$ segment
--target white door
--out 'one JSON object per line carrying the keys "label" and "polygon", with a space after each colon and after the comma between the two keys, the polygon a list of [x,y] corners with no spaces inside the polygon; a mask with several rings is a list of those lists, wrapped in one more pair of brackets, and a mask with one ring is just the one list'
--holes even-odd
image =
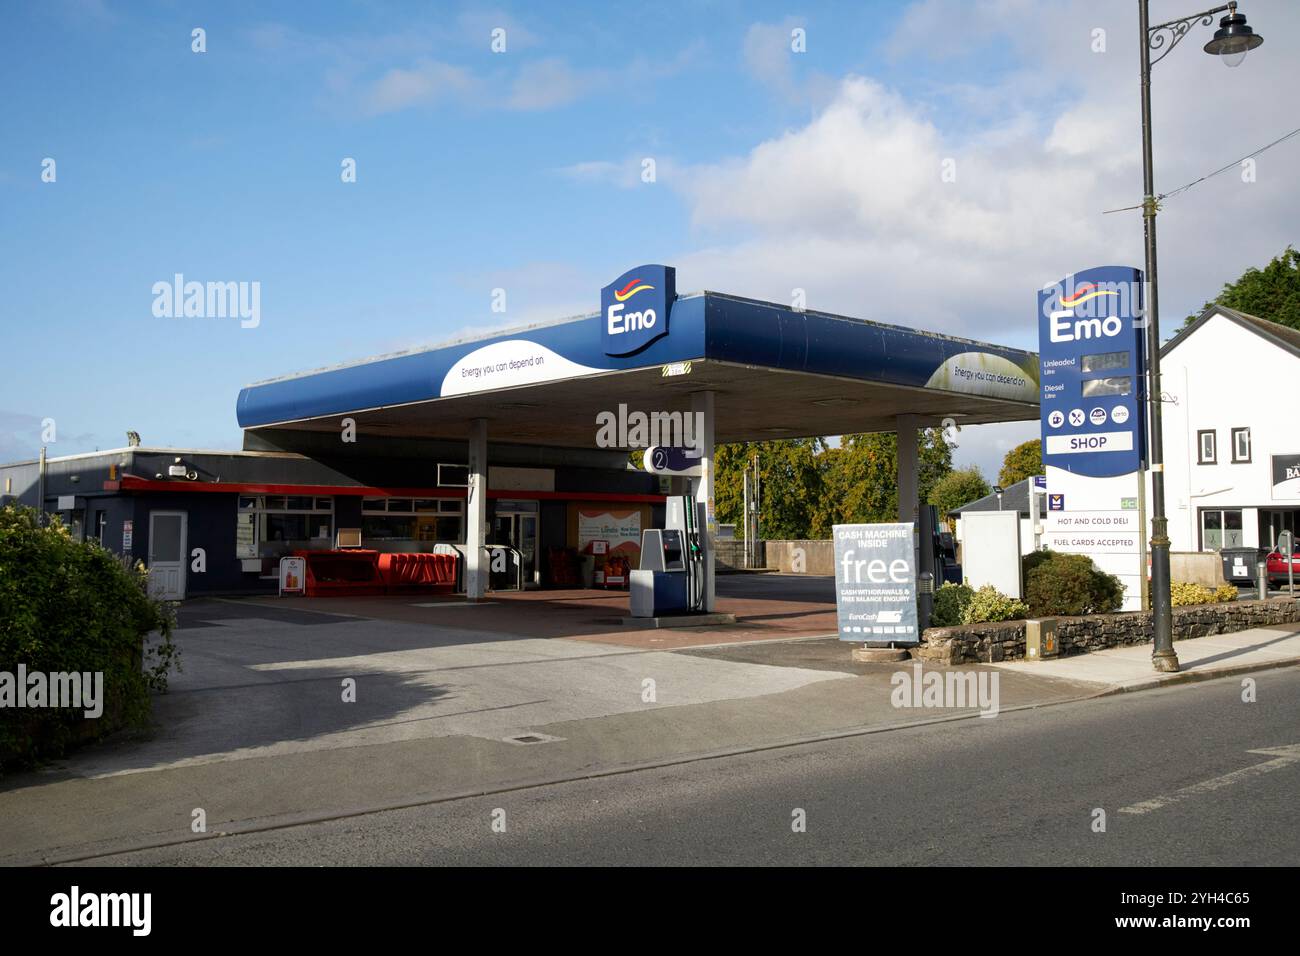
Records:
{"label": "white door", "polygon": [[185,596],[187,516],[184,512],[155,511],[150,513],[149,532],[149,590],[152,597],[164,600],[182,600]]}

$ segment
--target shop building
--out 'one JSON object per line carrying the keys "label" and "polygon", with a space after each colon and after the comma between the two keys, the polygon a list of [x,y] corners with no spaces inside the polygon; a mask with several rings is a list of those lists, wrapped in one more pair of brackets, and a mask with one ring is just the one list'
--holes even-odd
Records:
{"label": "shop building", "polygon": [[[57,514],[77,538],[96,538],[112,551],[146,562],[164,597],[276,591],[279,559],[299,551],[333,550],[343,529],[360,529],[362,547],[384,553],[430,553],[442,545],[465,545],[467,473],[464,448],[429,441],[378,439],[362,455],[335,451],[326,460],[277,451],[216,451],[137,447],[46,459],[43,483],[39,460],[0,466],[4,498]],[[594,534],[609,535],[611,526],[628,538],[662,520],[663,495],[656,477],[626,469],[626,452],[493,446],[488,477],[488,545],[507,545],[519,551],[524,587],[579,583],[568,579],[557,581],[551,558],[555,549],[584,550]]]}
{"label": "shop building", "polygon": [[1171,551],[1216,551],[1223,548],[1272,548],[1281,530],[1300,532],[1300,423],[1292,390],[1300,378],[1300,331],[1222,306],[1212,306],[1162,348],[1164,448]]}

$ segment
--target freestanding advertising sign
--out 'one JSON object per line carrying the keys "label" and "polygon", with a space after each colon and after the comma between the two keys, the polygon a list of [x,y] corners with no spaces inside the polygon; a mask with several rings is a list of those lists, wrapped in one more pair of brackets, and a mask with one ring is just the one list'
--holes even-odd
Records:
{"label": "freestanding advertising sign", "polygon": [[306,559],[302,557],[287,556],[281,558],[279,564],[279,595],[292,594],[305,594]]}
{"label": "freestanding advertising sign", "polygon": [[1042,458],[1047,474],[1048,510],[1044,518],[1042,543],[1047,549],[1088,555],[1101,571],[1116,575],[1125,586],[1124,610],[1142,609],[1147,579],[1144,536],[1146,428],[1145,381],[1146,363],[1141,271],[1128,267],[1110,266],[1085,270],[1039,291],[1040,366]]}
{"label": "freestanding advertising sign", "polygon": [[879,644],[919,644],[914,536],[914,523],[834,525],[833,532],[836,573],[836,593],[839,636],[840,640]]}

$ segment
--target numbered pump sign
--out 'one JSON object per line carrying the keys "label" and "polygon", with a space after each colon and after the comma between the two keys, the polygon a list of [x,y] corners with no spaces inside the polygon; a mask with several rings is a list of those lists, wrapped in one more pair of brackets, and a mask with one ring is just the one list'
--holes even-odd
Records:
{"label": "numbered pump sign", "polygon": [[914,532],[914,523],[834,525],[833,534],[836,568],[836,594],[839,640],[883,644],[919,644]]}
{"label": "numbered pump sign", "polygon": [[1140,471],[1146,456],[1145,376],[1146,368],[1142,273],[1131,267],[1106,266],[1073,274],[1039,292],[1040,405],[1043,464],[1088,477],[1111,477]]}

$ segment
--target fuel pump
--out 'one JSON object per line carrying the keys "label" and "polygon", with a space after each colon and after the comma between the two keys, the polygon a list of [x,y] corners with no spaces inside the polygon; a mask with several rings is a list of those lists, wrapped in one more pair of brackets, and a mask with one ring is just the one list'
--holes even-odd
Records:
{"label": "fuel pump", "polygon": [[630,574],[630,612],[633,617],[656,617],[665,615],[695,613],[704,610],[706,583],[706,562],[710,560],[708,537],[704,530],[704,505],[689,496],[672,496],[666,500],[664,529],[648,529],[643,532],[640,568]]}

